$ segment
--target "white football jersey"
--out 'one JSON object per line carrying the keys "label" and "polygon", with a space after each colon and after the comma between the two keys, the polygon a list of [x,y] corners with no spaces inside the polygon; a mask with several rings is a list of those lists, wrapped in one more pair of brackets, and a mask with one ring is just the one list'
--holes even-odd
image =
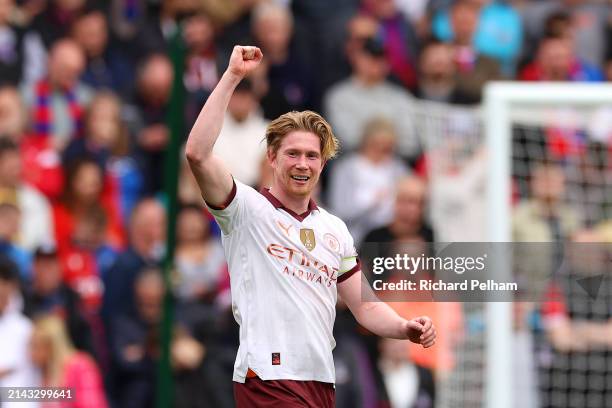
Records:
{"label": "white football jersey", "polygon": [[235,180],[234,187],[226,205],[222,207],[209,207],[223,233],[222,238],[230,273],[233,315],[240,326],[240,344],[234,368],[233,381],[244,382],[249,368],[264,380],[297,380],[335,383],[335,375],[332,354],[335,343],[332,333],[336,310],[337,284],[358,271],[360,267],[353,241],[344,222],[310,202],[308,211],[300,216],[285,207],[267,190],[260,192]]}

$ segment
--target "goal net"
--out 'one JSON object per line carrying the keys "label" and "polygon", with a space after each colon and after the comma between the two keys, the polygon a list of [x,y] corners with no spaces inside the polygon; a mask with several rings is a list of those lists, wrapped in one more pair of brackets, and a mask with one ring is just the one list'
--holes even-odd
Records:
{"label": "goal net", "polygon": [[425,153],[430,190],[430,218],[438,242],[487,242],[507,246],[513,255],[497,268],[497,275],[511,280],[524,279],[524,286],[513,302],[462,302],[463,327],[452,346],[454,367],[438,376],[437,407],[604,407],[612,398],[611,273],[612,237],[612,85],[494,83],[487,88],[484,105],[477,110],[422,103],[415,110],[415,124]]}

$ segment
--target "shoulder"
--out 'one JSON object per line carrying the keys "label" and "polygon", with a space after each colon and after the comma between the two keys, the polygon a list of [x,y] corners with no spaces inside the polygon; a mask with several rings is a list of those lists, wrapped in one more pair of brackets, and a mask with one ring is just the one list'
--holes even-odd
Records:
{"label": "shoulder", "polygon": [[30,335],[32,331],[32,322],[26,317],[22,314],[17,312],[7,312],[5,316],[1,318],[3,325],[6,325],[10,327],[10,331],[14,339],[18,342],[25,338],[29,339]]}
{"label": "shoulder", "polygon": [[242,200],[248,205],[254,206],[256,208],[261,208],[268,204],[268,200],[256,189],[235,179],[234,178],[234,182],[236,187],[236,193],[232,200],[228,205],[228,207],[238,200]]}
{"label": "shoulder", "polygon": [[65,370],[66,372],[66,376],[71,379],[76,383],[86,384],[87,383],[96,382],[99,374],[98,366],[92,357],[87,353],[80,351],[76,351],[71,355],[67,361]]}
{"label": "shoulder", "polygon": [[526,201],[521,202],[517,205],[513,211],[512,218],[513,223],[519,223],[526,222],[536,217],[536,205],[533,201],[529,200],[524,200]]}
{"label": "shoulder", "polygon": [[353,152],[346,155],[337,159],[333,165],[333,170],[331,173],[332,178],[336,172],[340,171],[349,171],[347,170],[353,171],[354,168],[359,166],[362,163],[359,154]]}
{"label": "shoulder", "polygon": [[349,231],[345,223],[342,219],[323,208],[318,207],[319,212],[319,216],[321,216],[327,225],[329,230],[337,233],[346,238],[351,236]]}
{"label": "shoulder", "polygon": [[333,85],[328,91],[326,95],[327,99],[331,99],[345,96],[346,93],[351,93],[354,89],[353,82],[349,77]]}
{"label": "shoulder", "polygon": [[20,197],[20,201],[32,205],[37,205],[51,208],[50,207],[50,204],[43,194],[33,187],[26,184],[24,184],[18,189],[18,194]]}
{"label": "shoulder", "polygon": [[382,226],[384,227],[377,228],[369,231],[363,240],[364,243],[369,242],[385,242],[390,241],[394,238],[388,226]]}
{"label": "shoulder", "polygon": [[380,85],[380,89],[381,89],[383,93],[389,97],[392,97],[396,99],[408,102],[412,102],[414,98],[409,92],[400,86],[388,81],[386,81]]}

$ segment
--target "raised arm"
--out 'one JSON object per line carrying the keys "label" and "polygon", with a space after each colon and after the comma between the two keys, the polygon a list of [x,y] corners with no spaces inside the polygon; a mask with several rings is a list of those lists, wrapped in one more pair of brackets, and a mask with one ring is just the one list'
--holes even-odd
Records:
{"label": "raised arm", "polygon": [[230,194],[233,184],[231,175],[221,160],[212,154],[213,147],[221,130],[225,113],[235,88],[244,77],[256,68],[263,58],[262,52],[256,47],[235,46],[231,55],[228,67],[202,109],[189,135],[186,146],[186,155],[191,169],[197,181],[203,197],[207,203],[217,207],[224,204]]}
{"label": "raised arm", "polygon": [[407,320],[398,315],[391,307],[377,298],[363,274],[359,271],[344,281],[338,284],[339,295],[349,308],[359,324],[371,332],[381,337],[400,339],[408,339],[413,342],[420,344],[425,348],[431,347],[435,343],[436,331],[429,316],[422,316]]}

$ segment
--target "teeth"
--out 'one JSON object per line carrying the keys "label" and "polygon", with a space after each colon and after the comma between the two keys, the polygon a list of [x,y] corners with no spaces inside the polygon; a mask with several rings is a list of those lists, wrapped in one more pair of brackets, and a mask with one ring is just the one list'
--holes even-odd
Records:
{"label": "teeth", "polygon": [[302,181],[306,181],[310,178],[306,176],[292,176],[293,179]]}

